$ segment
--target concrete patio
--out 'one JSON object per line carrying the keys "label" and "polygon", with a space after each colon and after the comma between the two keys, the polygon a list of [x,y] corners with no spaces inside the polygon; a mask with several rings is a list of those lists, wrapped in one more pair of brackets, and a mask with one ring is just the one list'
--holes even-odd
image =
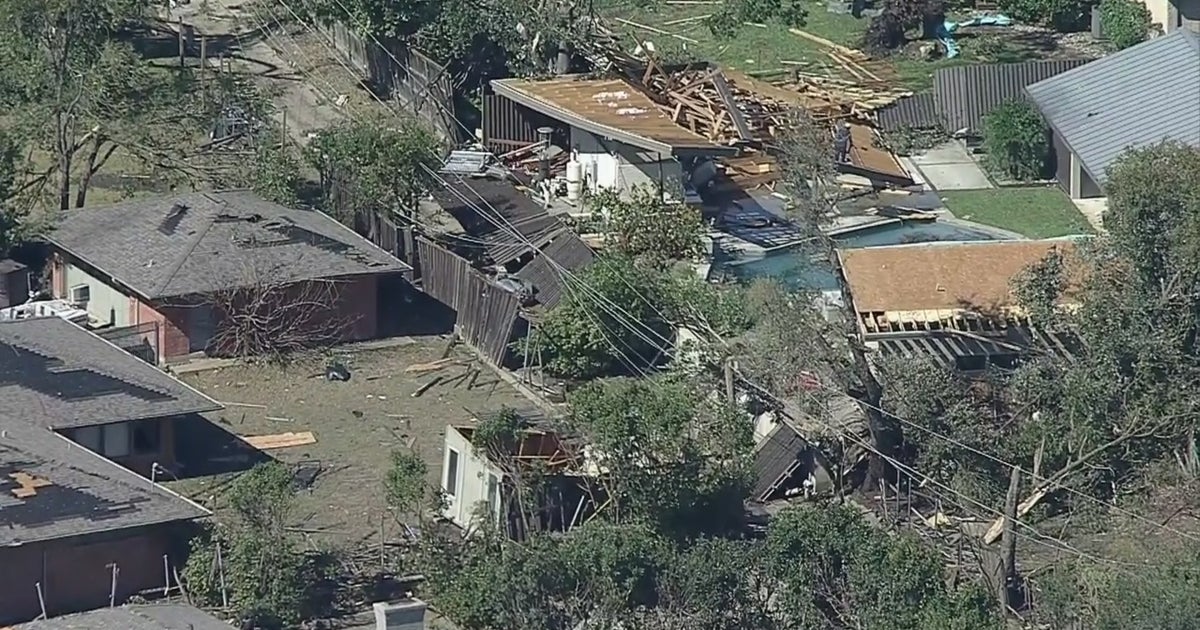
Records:
{"label": "concrete patio", "polygon": [[992,188],[993,184],[971,156],[961,141],[952,140],[923,153],[910,157],[909,161],[916,168],[927,185],[934,190],[975,190]]}

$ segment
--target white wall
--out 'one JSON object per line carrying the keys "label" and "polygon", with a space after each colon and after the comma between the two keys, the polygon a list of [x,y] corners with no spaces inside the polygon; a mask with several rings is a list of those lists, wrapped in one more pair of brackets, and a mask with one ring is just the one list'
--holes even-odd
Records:
{"label": "white wall", "polygon": [[[576,128],[571,128],[571,149],[578,151],[578,159],[583,165],[585,184],[590,189],[595,187],[614,188],[624,193],[637,186],[658,186],[661,181],[666,187],[680,187],[683,176],[681,164],[670,155],[659,155],[613,140],[606,139]],[[668,192],[682,199],[682,189],[676,192],[668,188]],[[591,179],[593,172],[596,179]]]}
{"label": "white wall", "polygon": [[[452,426],[447,426],[444,441],[441,483],[442,490],[446,492],[447,506],[442,515],[466,530],[472,527],[472,520],[480,503],[486,503],[489,499],[489,480],[493,478],[497,488],[495,498],[499,497],[499,486],[503,480],[503,473],[484,458],[477,456],[469,441],[464,435]],[[453,459],[452,452],[457,453],[456,488],[448,487],[450,468]],[[493,509],[494,522],[499,522],[499,505]]]}
{"label": "white wall", "polygon": [[63,267],[64,271],[66,293],[61,298],[71,300],[73,287],[86,284],[90,289],[90,299],[86,307],[91,320],[104,324],[111,323],[119,327],[133,324],[130,318],[133,302],[131,298],[72,264],[64,263]]}

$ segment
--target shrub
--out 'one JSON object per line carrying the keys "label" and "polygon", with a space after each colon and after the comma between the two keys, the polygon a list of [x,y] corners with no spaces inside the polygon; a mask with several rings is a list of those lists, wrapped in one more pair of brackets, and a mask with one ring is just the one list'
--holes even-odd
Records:
{"label": "shrub", "polygon": [[1145,5],[1137,0],[1103,0],[1100,4],[1100,16],[1102,30],[1105,36],[1116,49],[1121,50],[1142,42],[1146,40],[1151,26],[1151,14]]}
{"label": "shrub", "polygon": [[1040,114],[1031,103],[1018,100],[1002,104],[985,118],[984,145],[987,153],[986,164],[993,171],[1018,180],[1038,179],[1046,175],[1049,161],[1050,147],[1046,125]]}
{"label": "shrub", "polygon": [[1094,0],[1000,0],[999,7],[1002,12],[1019,22],[1046,26],[1060,32],[1074,32],[1086,30],[1090,23],[1090,12]]}

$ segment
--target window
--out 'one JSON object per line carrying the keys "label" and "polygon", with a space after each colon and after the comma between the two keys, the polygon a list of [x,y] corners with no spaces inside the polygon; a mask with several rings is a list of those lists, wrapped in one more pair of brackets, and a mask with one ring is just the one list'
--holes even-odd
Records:
{"label": "window", "polygon": [[143,420],[133,423],[132,431],[132,450],[135,455],[145,455],[156,454],[160,452],[160,421],[156,420]]}
{"label": "window", "polygon": [[452,497],[456,496],[458,491],[457,483],[458,479],[459,453],[453,449],[448,449],[447,465],[445,485],[445,490],[446,494]]}
{"label": "window", "polygon": [[130,423],[122,423],[103,425],[103,449],[102,453],[107,457],[125,457],[131,454],[130,443]]}
{"label": "window", "polygon": [[90,300],[90,286],[86,285],[76,285],[70,289],[70,298],[71,302],[80,307],[85,307]]}

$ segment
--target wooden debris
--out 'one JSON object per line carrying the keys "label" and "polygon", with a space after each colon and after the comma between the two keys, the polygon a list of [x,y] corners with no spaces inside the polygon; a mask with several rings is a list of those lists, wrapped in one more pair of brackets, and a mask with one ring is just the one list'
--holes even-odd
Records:
{"label": "wooden debris", "polygon": [[35,476],[25,472],[18,471],[9,474],[9,477],[19,486],[10,490],[16,498],[28,498],[36,496],[38,488],[54,485],[50,481]]}
{"label": "wooden debris", "polygon": [[456,364],[459,360],[447,358],[443,358],[432,362],[415,364],[410,365],[405,368],[405,373],[414,374],[421,374],[440,370],[452,365]]}
{"label": "wooden debris", "polygon": [[421,386],[411,394],[411,397],[416,398],[422,395],[431,388],[443,380],[443,376],[438,376]]}
{"label": "wooden debris", "polygon": [[688,37],[680,35],[661,29],[622,18],[613,18],[613,20],[624,25],[656,34],[671,37],[688,43],[699,44],[698,40]]}
{"label": "wooden debris", "polygon": [[253,436],[242,436],[243,441],[259,450],[267,450],[300,446],[316,443],[316,439],[312,431],[304,432],[289,432],[276,434]]}
{"label": "wooden debris", "polygon": [[267,409],[266,405],[256,404],[252,403],[248,403],[225,401],[219,401],[217,402],[223,406],[230,407],[242,407],[262,409]]}

